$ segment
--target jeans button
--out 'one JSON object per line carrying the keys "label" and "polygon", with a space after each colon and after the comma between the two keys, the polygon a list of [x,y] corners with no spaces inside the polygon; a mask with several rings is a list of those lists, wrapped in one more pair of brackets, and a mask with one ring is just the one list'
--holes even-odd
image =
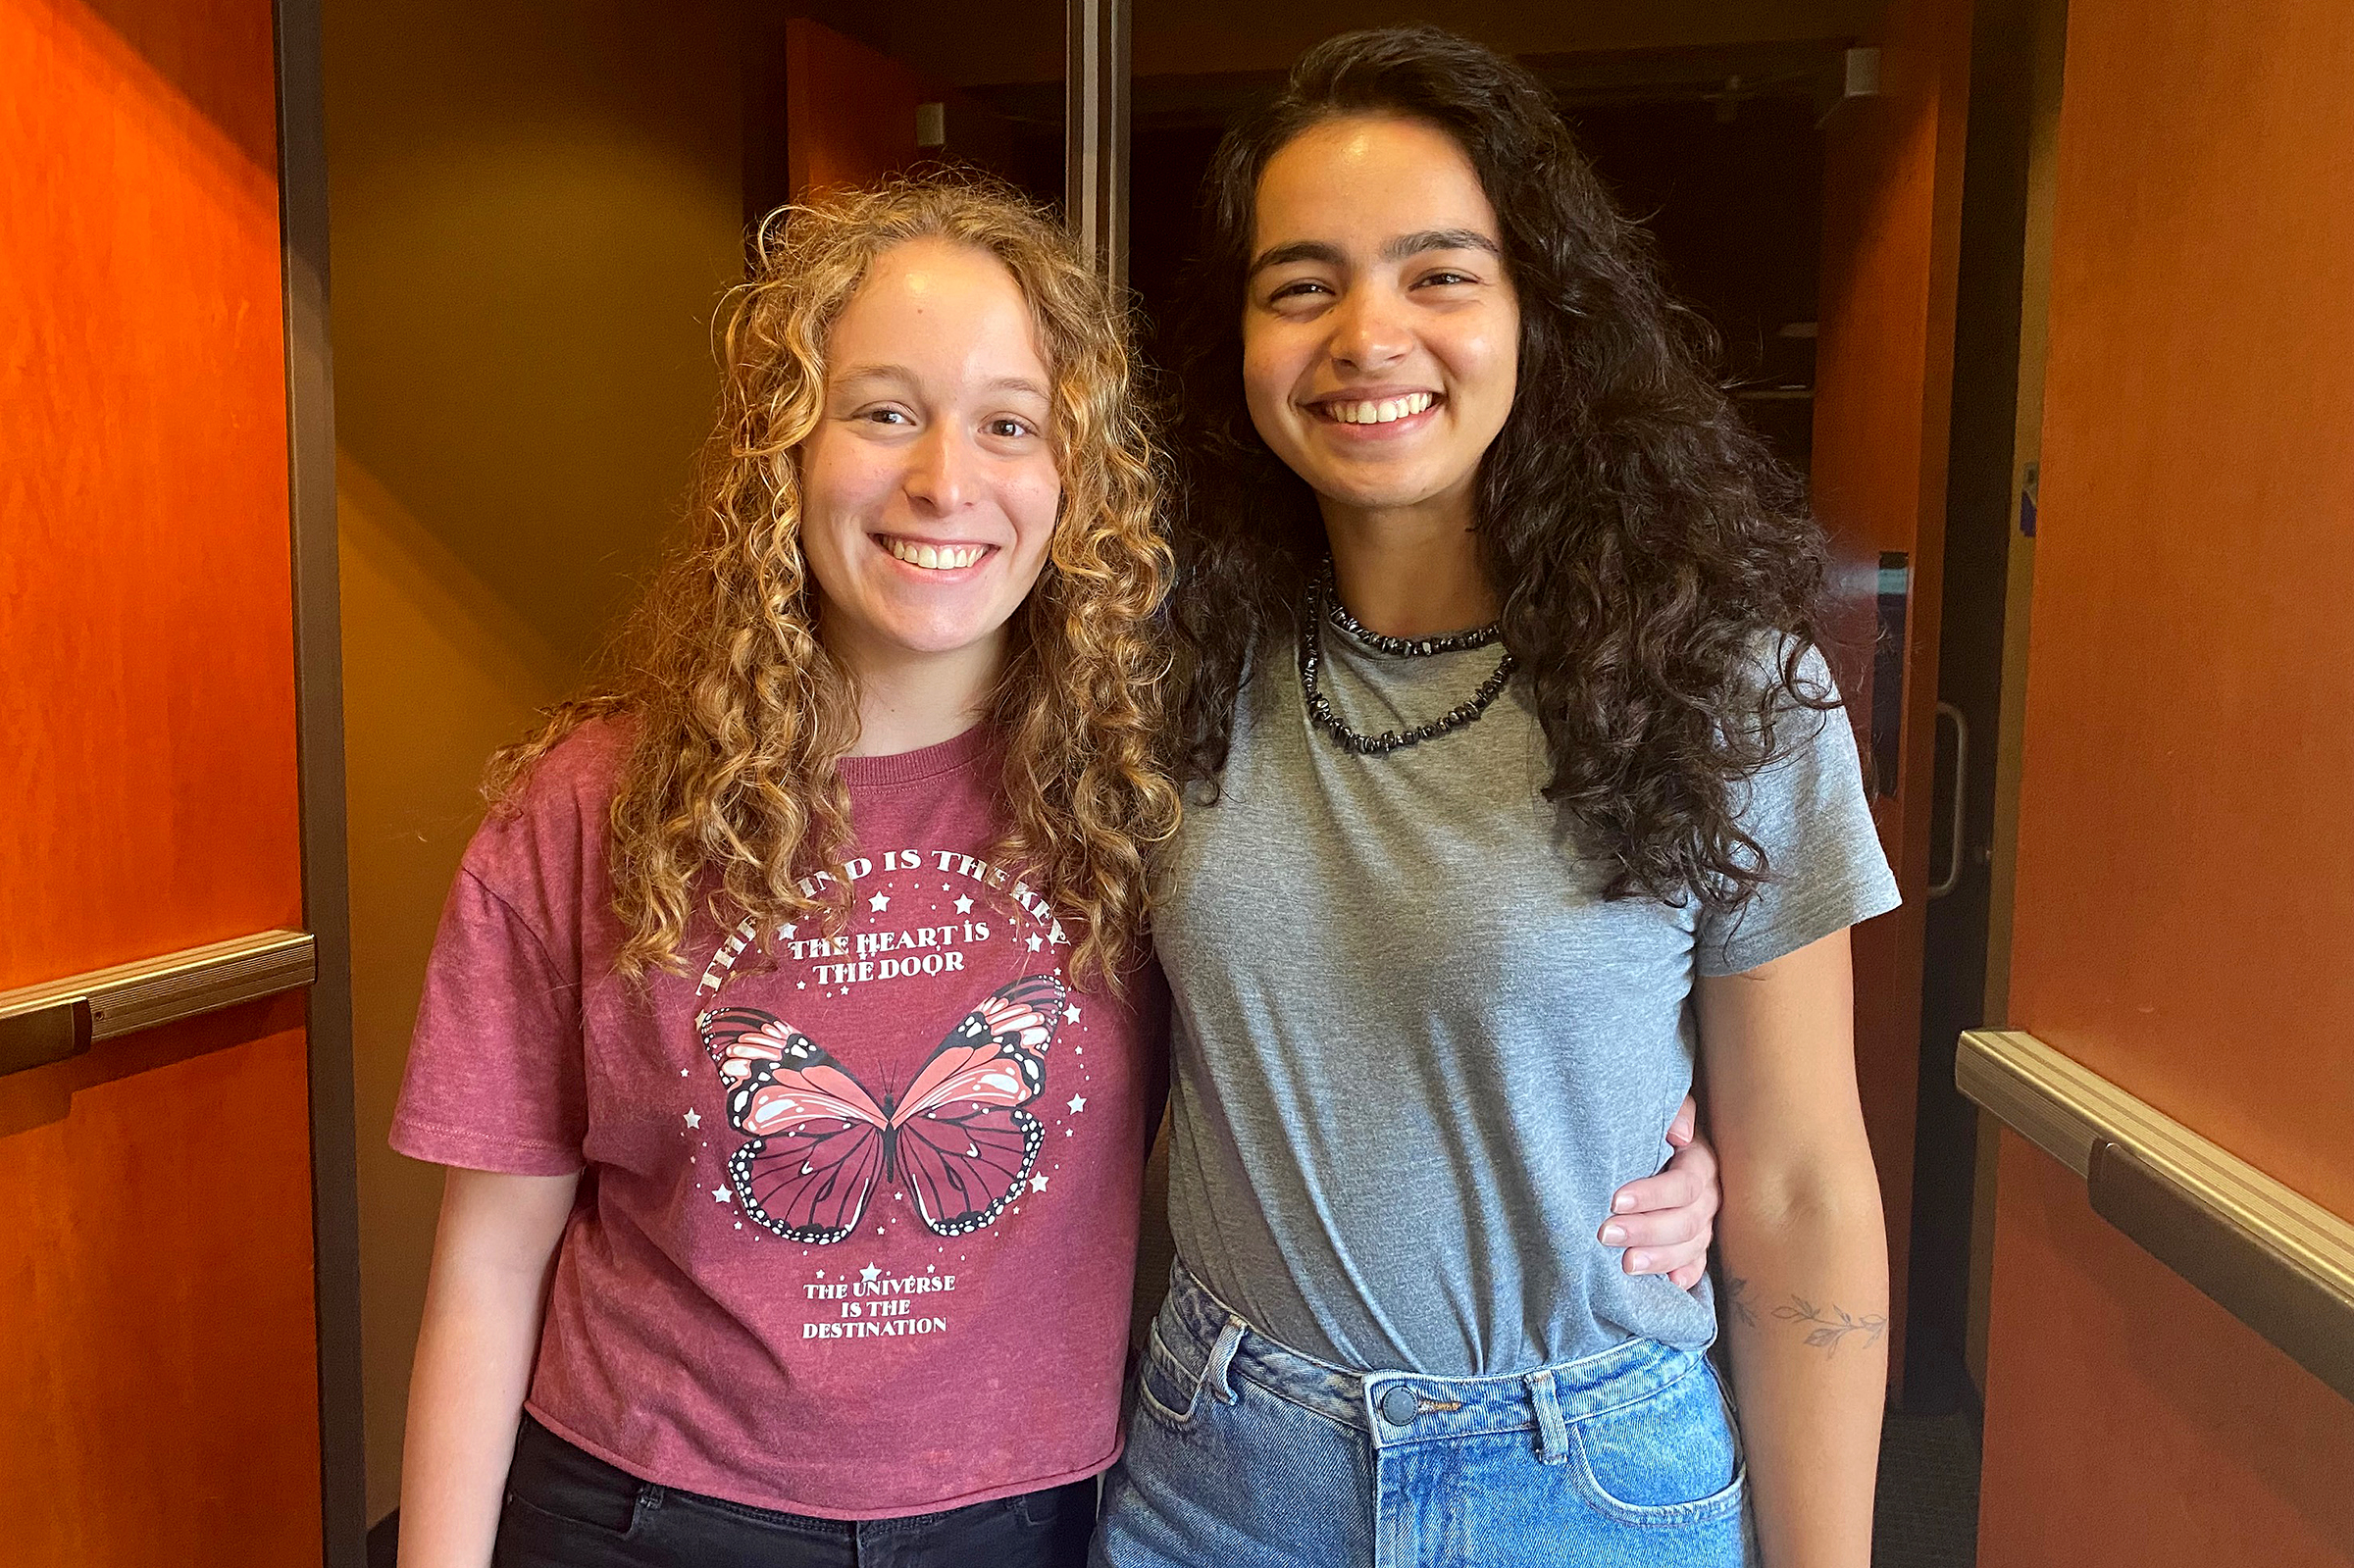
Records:
{"label": "jeans button", "polygon": [[1394,1426],[1404,1427],[1410,1425],[1419,1413],[1419,1401],[1412,1391],[1402,1385],[1393,1385],[1383,1395],[1378,1406],[1381,1415]]}

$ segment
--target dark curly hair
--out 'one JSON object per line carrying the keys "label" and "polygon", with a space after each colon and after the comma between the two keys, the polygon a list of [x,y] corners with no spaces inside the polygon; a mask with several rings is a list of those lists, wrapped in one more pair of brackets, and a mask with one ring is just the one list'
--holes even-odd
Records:
{"label": "dark curly hair", "polygon": [[1241,330],[1258,179],[1274,154],[1314,124],[1356,113],[1409,117],[1444,128],[1465,151],[1496,213],[1521,320],[1516,400],[1477,476],[1475,530],[1521,685],[1545,732],[1552,771],[1546,792],[1616,867],[1608,894],[1736,907],[1767,877],[1763,851],[1737,821],[1735,785],[1774,756],[1777,714],[1837,705],[1800,667],[1817,642],[1827,552],[1798,481],[1744,425],[1713,374],[1714,332],[1665,291],[1650,236],[1615,207],[1539,82],[1515,63],[1438,27],[1408,26],[1340,34],[1302,56],[1281,95],[1225,136],[1205,177],[1202,244],[1179,309],[1180,371],[1173,424],[1183,481],[1173,512],[1180,572],[1172,608],[1181,653],[1176,770],[1210,798],[1229,750],[1239,691],[1254,657],[1297,629],[1298,608],[1327,550],[1314,493],[1260,440],[1244,402]]}

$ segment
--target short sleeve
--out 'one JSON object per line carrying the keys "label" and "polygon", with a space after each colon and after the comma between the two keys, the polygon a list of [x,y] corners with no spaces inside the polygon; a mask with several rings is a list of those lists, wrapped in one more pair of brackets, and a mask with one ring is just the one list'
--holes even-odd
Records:
{"label": "short sleeve", "polygon": [[475,870],[485,840],[480,835],[455,882],[436,936],[389,1141],[398,1152],[439,1164],[513,1174],[565,1175],[582,1169],[588,1119],[579,976],[564,974],[532,925]]}
{"label": "short sleeve", "polygon": [[[1768,880],[1750,900],[1735,910],[1705,912],[1698,924],[1696,963],[1703,977],[1742,973],[1895,907],[1902,901],[1871,820],[1850,721],[1844,709],[1816,710],[1793,704],[1777,718],[1774,757],[1741,787],[1739,811],[1743,828],[1764,851]],[[1819,654],[1810,651],[1800,669],[1800,689],[1835,694],[1835,685]]]}

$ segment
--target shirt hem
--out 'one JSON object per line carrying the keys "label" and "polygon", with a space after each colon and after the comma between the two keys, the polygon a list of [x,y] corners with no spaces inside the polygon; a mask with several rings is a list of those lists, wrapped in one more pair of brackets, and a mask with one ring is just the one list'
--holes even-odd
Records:
{"label": "shirt hem", "polygon": [[795,1498],[782,1492],[760,1493],[749,1491],[723,1492],[710,1490],[706,1478],[678,1479],[586,1437],[533,1399],[526,1398],[524,1410],[562,1440],[644,1482],[739,1505],[844,1523],[911,1518],[988,1502],[1092,1479],[1109,1469],[1121,1457],[1125,1432],[1116,1432],[1109,1453],[1079,1467],[1028,1479],[984,1486],[944,1498],[909,1505],[855,1509]]}
{"label": "shirt hem", "polygon": [[1752,971],[1822,938],[1901,907],[1902,896],[1892,885],[1855,902],[1833,905],[1791,919],[1747,941],[1735,940],[1715,953],[1696,959],[1696,973],[1703,978],[1723,978]]}
{"label": "shirt hem", "polygon": [[386,1142],[395,1152],[413,1159],[462,1169],[528,1176],[564,1176],[582,1173],[587,1165],[578,1149],[556,1145],[506,1141],[404,1117],[395,1121],[387,1134]]}

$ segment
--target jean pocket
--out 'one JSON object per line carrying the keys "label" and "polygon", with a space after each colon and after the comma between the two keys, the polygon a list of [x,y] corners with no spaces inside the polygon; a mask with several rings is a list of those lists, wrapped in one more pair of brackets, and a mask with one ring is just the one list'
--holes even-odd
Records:
{"label": "jean pocket", "polygon": [[1574,1452],[1571,1469],[1580,1490],[1600,1511],[1626,1522],[1650,1525],[1698,1524],[1739,1513],[1746,1473],[1736,1430],[1714,1370],[1703,1356],[1693,1355],[1691,1370],[1655,1395],[1580,1420],[1568,1428]]}
{"label": "jean pocket", "polygon": [[535,1525],[555,1524],[618,1539],[627,1537],[637,1525],[642,1482],[566,1442],[533,1422],[521,1432],[504,1500],[511,1525],[530,1534]]}
{"label": "jean pocket", "polygon": [[1157,1319],[1149,1329],[1147,1345],[1138,1370],[1139,1404],[1152,1417],[1168,1425],[1182,1428],[1192,1422],[1202,1395],[1203,1371],[1187,1369],[1164,1342]]}
{"label": "jean pocket", "polygon": [[511,1490],[505,1495],[500,1537],[502,1545],[511,1540],[537,1540],[549,1526],[619,1540],[628,1539],[636,1523],[635,1497],[628,1500],[616,1514],[602,1498],[551,1497],[545,1494],[530,1495]]}
{"label": "jean pocket", "polygon": [[1008,1500],[1014,1517],[1024,1527],[1033,1530],[1045,1530],[1076,1521],[1076,1516],[1084,1512],[1086,1525],[1093,1525],[1098,1485],[1093,1480],[1022,1493]]}

